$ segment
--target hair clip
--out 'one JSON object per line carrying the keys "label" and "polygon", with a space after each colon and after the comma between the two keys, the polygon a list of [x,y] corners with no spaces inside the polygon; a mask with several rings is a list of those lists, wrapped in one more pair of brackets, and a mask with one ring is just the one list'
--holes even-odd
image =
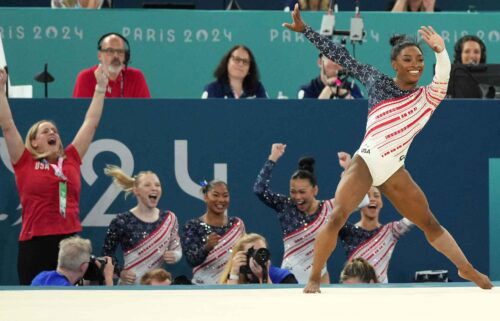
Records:
{"label": "hair clip", "polygon": [[208,182],[205,180],[204,180],[200,182],[200,184],[203,188],[204,187],[208,186]]}

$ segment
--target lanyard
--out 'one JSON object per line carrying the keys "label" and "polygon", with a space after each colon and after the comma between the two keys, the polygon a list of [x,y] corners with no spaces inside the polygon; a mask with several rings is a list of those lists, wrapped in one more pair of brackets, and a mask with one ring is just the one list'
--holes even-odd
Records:
{"label": "lanyard", "polygon": [[62,169],[63,163],[63,157],[59,157],[58,159],[58,163],[57,165],[53,164],[50,164],[51,166],[54,170],[55,175],[60,179],[59,184],[59,208],[61,216],[64,218],[66,217],[66,212],[67,190],[67,178],[63,173]]}

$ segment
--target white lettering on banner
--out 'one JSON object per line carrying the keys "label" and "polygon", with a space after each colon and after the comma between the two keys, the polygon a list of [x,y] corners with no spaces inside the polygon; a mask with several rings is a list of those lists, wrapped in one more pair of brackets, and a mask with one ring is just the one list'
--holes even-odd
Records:
{"label": "white lettering on banner", "polygon": [[500,35],[499,31],[495,30],[493,30],[488,33],[488,41],[491,42],[496,42],[500,41]]}
{"label": "white lettering on banner", "polygon": [[[98,177],[93,168],[93,162],[97,154],[104,152],[110,152],[114,153],[119,157],[120,161],[119,167],[124,171],[124,173],[130,176],[133,174],[134,166],[134,159],[132,154],[128,147],[119,141],[112,139],[102,139],[92,143],[82,161],[81,172],[84,179],[91,187]],[[109,226],[110,222],[117,215],[105,214],[109,207],[120,193],[120,189],[112,183],[110,185],[96,203],[82,222],[82,226]],[[103,171],[100,172],[104,175]]]}
{"label": "white lettering on banner", "polygon": [[302,44],[305,40],[305,39],[302,33],[294,32],[292,33],[290,30],[286,29],[281,30],[275,29],[270,29],[270,39],[269,37],[270,42],[275,42],[290,43],[292,42],[297,43],[302,42]]}
{"label": "white lettering on banner", "polygon": [[24,26],[8,26],[8,27],[4,29],[4,27],[0,26],[0,36],[2,40],[5,39],[17,39],[21,40],[24,39],[25,35]]}
{"label": "white lettering on banner", "polygon": [[441,36],[445,42],[450,42],[450,35],[449,31],[445,30],[443,30],[440,32]]}
{"label": "white lettering on banner", "polygon": [[378,43],[379,41],[380,43],[380,36],[379,32],[377,32],[374,30],[370,30],[369,35],[370,33],[370,36],[374,41]]}
{"label": "white lettering on banner", "polygon": [[[181,189],[189,195],[199,199],[203,200],[200,190],[201,186],[192,181],[189,174],[188,165],[188,140],[175,140],[174,147],[174,163],[175,177],[178,184]],[[227,163],[215,163],[214,166],[214,179],[223,181],[227,182]]]}
{"label": "white lettering on banner", "polygon": [[136,42],[153,42],[151,43],[164,42],[172,43],[177,40],[176,36],[176,32],[182,34],[183,43],[191,43],[196,42],[201,43],[205,42],[214,43],[223,41],[232,42],[232,31],[225,29],[213,29],[209,30],[205,29],[194,30],[190,29],[185,29],[181,31],[173,29],[167,29],[139,28],[141,27],[131,28],[126,26],[122,28],[121,34],[125,37]]}
{"label": "white lettering on banner", "polygon": [[33,39],[36,40],[50,39],[71,40],[77,39],[82,40],[83,38],[83,29],[77,26],[64,26],[59,28],[55,26],[45,26],[35,25],[32,30],[33,32]]}

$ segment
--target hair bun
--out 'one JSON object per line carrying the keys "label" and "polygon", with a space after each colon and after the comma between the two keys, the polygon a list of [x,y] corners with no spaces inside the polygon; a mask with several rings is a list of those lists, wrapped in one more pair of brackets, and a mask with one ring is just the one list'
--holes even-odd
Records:
{"label": "hair bun", "polygon": [[398,44],[399,43],[403,42],[407,39],[406,35],[402,34],[396,34],[392,36],[389,41],[390,41],[391,46],[394,46]]}
{"label": "hair bun", "polygon": [[307,171],[311,173],[314,173],[314,166],[315,162],[314,158],[309,156],[309,157],[301,157],[298,163],[298,169]]}

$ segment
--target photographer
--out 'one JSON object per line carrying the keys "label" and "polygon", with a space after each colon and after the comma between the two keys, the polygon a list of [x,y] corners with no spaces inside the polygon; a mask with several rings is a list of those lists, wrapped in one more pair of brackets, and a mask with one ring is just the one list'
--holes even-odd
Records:
{"label": "photographer", "polygon": [[319,53],[317,64],[320,70],[320,75],[312,80],[307,84],[301,86],[298,92],[298,99],[308,98],[327,99],[354,99],[363,98],[360,88],[351,80],[340,65]]}
{"label": "photographer", "polygon": [[94,276],[90,280],[92,281],[101,279],[103,284],[113,286],[113,274],[114,266],[110,257],[98,258],[91,257],[92,249],[91,242],[87,239],[83,239],[77,236],[62,240],[59,244],[59,248],[57,270],[53,271],[44,271],[38,274],[33,280],[31,286],[73,286],[78,282],[83,279],[86,274],[91,271]]}
{"label": "photographer", "polygon": [[244,284],[255,283],[259,284],[294,283],[298,283],[294,275],[287,270],[271,266],[270,261],[270,255],[265,238],[260,235],[255,233],[246,234],[240,238],[232,250],[232,254],[226,265],[219,283],[222,284]]}

